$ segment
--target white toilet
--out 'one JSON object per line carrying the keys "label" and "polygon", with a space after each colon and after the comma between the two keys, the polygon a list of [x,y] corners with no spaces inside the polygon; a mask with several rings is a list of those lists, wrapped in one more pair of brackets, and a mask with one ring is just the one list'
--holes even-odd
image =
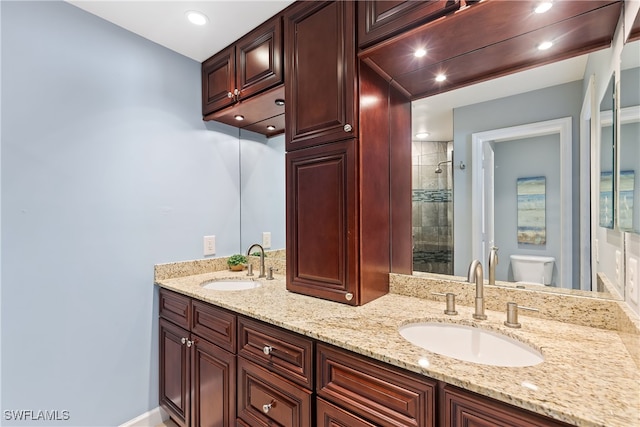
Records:
{"label": "white toilet", "polygon": [[555,259],[554,257],[526,255],[512,255],[510,256],[514,279],[516,282],[526,284],[549,285],[551,284]]}

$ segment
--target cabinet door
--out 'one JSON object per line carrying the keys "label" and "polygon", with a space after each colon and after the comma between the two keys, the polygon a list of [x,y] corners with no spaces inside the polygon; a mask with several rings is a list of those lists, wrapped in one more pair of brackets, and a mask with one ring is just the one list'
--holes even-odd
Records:
{"label": "cabinet door", "polygon": [[316,426],[318,427],[375,427],[375,425],[368,422],[318,397],[316,404],[317,411]]}
{"label": "cabinet door", "polygon": [[233,104],[236,100],[232,97],[229,97],[229,93],[234,91],[236,87],[235,80],[235,47],[231,46],[208,59],[202,64],[202,111],[204,116],[212,112]]}
{"label": "cabinet door", "polygon": [[357,135],[356,110],[355,102],[357,87],[355,76],[355,19],[354,14],[355,2],[345,1],[334,2],[301,2],[288,10],[285,16],[285,40],[287,47],[285,54],[285,73],[287,77],[285,82],[286,150],[292,150],[350,138]]}
{"label": "cabinet door", "polygon": [[190,367],[189,348],[181,341],[189,339],[189,332],[161,318],[159,322],[160,329],[159,358],[160,377],[159,392],[160,405],[168,412],[173,420],[182,427],[190,426],[190,395],[189,372]]}
{"label": "cabinet door", "polygon": [[316,387],[318,396],[334,403],[359,416],[370,420],[376,425],[382,427],[435,427],[435,400],[436,384],[433,380],[340,349],[317,343],[317,376]]}
{"label": "cabinet door", "polygon": [[191,364],[192,370],[192,403],[191,424],[195,426],[220,427],[227,427],[233,425],[236,416],[235,409],[235,402],[236,390],[235,383],[236,361],[234,355],[198,337],[194,337],[194,343],[191,348],[192,358]]}
{"label": "cabinet door", "polygon": [[279,84],[283,82],[282,21],[281,16],[277,16],[263,24],[237,42],[236,47],[237,81],[237,87],[240,91],[240,100]]}
{"label": "cabinet door", "polygon": [[356,222],[358,214],[356,183],[356,139],[286,153],[287,208],[287,290],[345,303],[356,305],[359,300],[357,284],[358,260],[358,235]]}
{"label": "cabinet door", "polygon": [[237,381],[238,395],[237,408],[239,417],[247,424],[254,427],[270,426],[303,427],[311,426],[311,391],[302,388],[265,369],[246,360],[242,357],[238,357],[238,377]]}
{"label": "cabinet door", "polygon": [[449,385],[443,385],[444,413],[441,418],[445,427],[567,427],[570,425],[547,418],[473,393],[467,392]]}
{"label": "cabinet door", "polygon": [[459,0],[434,0],[416,1],[398,0],[394,1],[380,0],[358,1],[358,42],[360,47],[368,46],[423,23],[427,22],[458,8]]}

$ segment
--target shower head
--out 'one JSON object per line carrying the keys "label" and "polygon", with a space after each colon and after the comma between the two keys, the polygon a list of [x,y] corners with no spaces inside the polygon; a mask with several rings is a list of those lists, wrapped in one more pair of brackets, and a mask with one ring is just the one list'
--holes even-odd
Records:
{"label": "shower head", "polygon": [[436,168],[435,173],[438,174],[442,173],[443,171],[441,167],[441,165],[447,163],[451,163],[452,161],[453,160],[449,160],[445,161],[442,161],[438,163]]}

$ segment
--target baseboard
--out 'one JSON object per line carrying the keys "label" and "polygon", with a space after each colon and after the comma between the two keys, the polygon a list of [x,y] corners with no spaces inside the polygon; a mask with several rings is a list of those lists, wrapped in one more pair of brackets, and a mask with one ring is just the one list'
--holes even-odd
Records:
{"label": "baseboard", "polygon": [[124,423],[120,427],[153,427],[158,425],[167,420],[169,416],[162,408],[157,407],[149,411]]}

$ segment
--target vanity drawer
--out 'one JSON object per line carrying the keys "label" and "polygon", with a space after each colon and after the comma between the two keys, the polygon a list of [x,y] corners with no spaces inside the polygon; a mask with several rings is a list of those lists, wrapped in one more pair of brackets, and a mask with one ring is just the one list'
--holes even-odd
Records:
{"label": "vanity drawer", "polygon": [[379,426],[397,427],[402,426],[435,426],[435,418],[434,414],[436,381],[351,353],[318,342],[317,347],[317,395]]}
{"label": "vanity drawer", "polygon": [[261,367],[246,360],[242,357],[238,357],[238,366],[237,387],[238,392],[237,405],[238,417],[248,425],[255,427],[274,425],[292,427],[304,427],[311,426],[311,421],[312,392],[288,381],[279,376],[272,373]]}
{"label": "vanity drawer", "polygon": [[192,320],[191,331],[205,339],[230,352],[235,354],[236,350],[236,315],[228,311],[197,300],[192,300]]}
{"label": "vanity drawer", "polygon": [[190,298],[186,296],[161,288],[159,294],[159,312],[160,316],[187,330],[189,329],[191,312],[190,307]]}
{"label": "vanity drawer", "polygon": [[238,317],[238,354],[276,373],[281,375],[285,378],[309,389],[313,389],[313,341],[300,335],[247,318]]}

